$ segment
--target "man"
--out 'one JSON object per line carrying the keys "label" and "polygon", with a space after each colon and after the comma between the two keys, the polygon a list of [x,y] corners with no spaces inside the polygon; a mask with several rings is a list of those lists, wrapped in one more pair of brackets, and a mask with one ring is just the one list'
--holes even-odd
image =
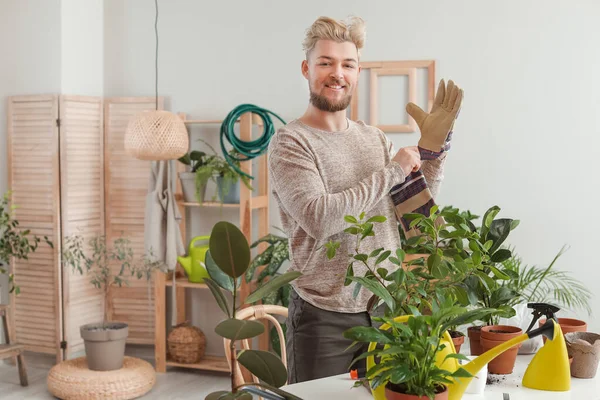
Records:
{"label": "man", "polygon": [[[364,22],[357,17],[346,23],[321,16],[308,30],[304,43],[306,58],[302,63],[302,73],[309,83],[310,103],[303,116],[290,122],[273,136],[269,148],[269,166],[272,190],[279,207],[282,224],[289,238],[291,269],[303,274],[292,283],[286,341],[289,384],[347,372],[353,358],[361,352],[344,351],[352,343],[343,337],[343,332],[351,327],[372,324],[366,305],[372,294],[363,288],[355,299],[352,286],[343,286],[348,261],[343,257],[327,258],[322,246],[330,240],[342,242],[337,254],[352,254],[355,244],[343,230],[349,225],[344,220],[344,215],[385,215],[388,221],[377,225],[376,236],[364,239],[361,249],[367,253],[377,248],[396,249],[400,244],[396,214],[402,222],[402,214],[431,208],[433,197],[442,178],[442,167],[450,131],[456,114],[448,113],[462,98],[462,91],[447,86],[454,103],[442,106],[444,86],[442,81],[436,102],[439,112],[428,114],[411,103],[406,108],[420,126],[424,148],[406,147],[394,154],[393,146],[381,129],[347,119],[346,111],[358,82],[360,50],[364,43]],[[357,263],[354,267],[355,276],[366,272]]]}

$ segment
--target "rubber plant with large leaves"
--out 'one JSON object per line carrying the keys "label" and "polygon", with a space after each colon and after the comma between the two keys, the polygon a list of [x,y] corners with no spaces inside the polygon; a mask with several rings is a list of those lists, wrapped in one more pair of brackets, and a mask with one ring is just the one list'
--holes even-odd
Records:
{"label": "rubber plant with large leaves", "polygon": [[[260,322],[249,320],[240,320],[236,318],[238,294],[238,289],[241,283],[241,278],[246,272],[250,265],[250,247],[243,233],[234,225],[228,222],[221,221],[214,226],[210,235],[209,248],[206,258],[207,269],[211,278],[206,278],[205,282],[213,295],[218,305],[228,318],[218,324],[214,331],[220,336],[230,340],[231,365],[235,365],[236,360],[261,381],[260,383],[250,382],[236,386],[235,367],[231,373],[231,390],[214,392],[208,395],[204,400],[225,400],[236,399],[249,400],[253,398],[251,393],[244,389],[253,385],[264,390],[269,390],[291,400],[298,400],[299,398],[280,389],[287,381],[287,371],[284,364],[278,356],[268,351],[256,350],[243,350],[236,354],[235,342],[239,340],[250,339],[258,336],[264,332],[264,325]],[[278,276],[259,287],[244,300],[246,304],[255,303],[300,276],[299,272],[289,272]],[[230,292],[233,300],[231,305],[223,294],[222,288]]]}

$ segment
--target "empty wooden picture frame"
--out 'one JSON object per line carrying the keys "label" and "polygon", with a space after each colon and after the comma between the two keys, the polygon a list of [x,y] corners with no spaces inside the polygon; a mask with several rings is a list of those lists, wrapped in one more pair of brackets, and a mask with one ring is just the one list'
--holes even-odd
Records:
{"label": "empty wooden picture frame", "polygon": [[[369,120],[365,122],[380,129],[384,132],[389,133],[411,133],[417,131],[417,125],[413,118],[407,115],[405,109],[405,105],[398,106],[399,113],[405,113],[408,123],[384,124],[379,124],[379,76],[406,76],[408,79],[408,101],[417,103],[417,91],[421,89],[418,87],[417,72],[418,69],[425,69],[427,74],[427,85],[426,94],[427,107],[426,111],[430,110],[433,104],[435,92],[435,61],[431,60],[411,60],[407,61],[395,61],[361,62],[362,73],[369,73],[369,92],[368,96],[369,104]],[[354,93],[352,98],[350,110],[350,119],[355,120],[359,119],[359,92],[358,88]]]}

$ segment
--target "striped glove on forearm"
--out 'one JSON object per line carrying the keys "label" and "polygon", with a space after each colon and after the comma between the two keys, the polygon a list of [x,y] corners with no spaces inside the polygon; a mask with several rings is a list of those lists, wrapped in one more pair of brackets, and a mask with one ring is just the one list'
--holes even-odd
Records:
{"label": "striped glove on forearm", "polygon": [[410,227],[410,221],[403,216],[409,213],[417,213],[429,216],[431,208],[436,204],[426,182],[425,178],[421,170],[409,174],[404,182],[393,187],[390,192],[394,206],[397,218],[400,223],[407,238],[420,234],[416,229]]}

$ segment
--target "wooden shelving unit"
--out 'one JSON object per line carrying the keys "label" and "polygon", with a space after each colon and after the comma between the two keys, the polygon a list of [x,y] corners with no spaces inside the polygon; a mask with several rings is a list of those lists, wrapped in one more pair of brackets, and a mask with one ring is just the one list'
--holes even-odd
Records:
{"label": "wooden shelving unit", "polygon": [[[252,192],[240,183],[240,204],[222,204],[218,202],[212,202],[196,203],[184,202],[179,178],[177,177],[175,197],[182,216],[181,231],[185,237],[186,228],[187,210],[202,207],[214,207],[239,208],[239,227],[250,244],[257,238],[252,239],[253,213],[255,209],[258,214],[258,232],[259,238],[269,233],[269,190],[267,166],[267,157],[265,153],[258,160],[258,170],[256,174],[252,174],[252,162],[241,162],[242,171],[254,176],[253,186],[258,188],[258,195],[254,197]],[[197,364],[183,364],[171,361],[167,357],[167,345],[166,334],[167,330],[166,311],[166,288],[174,286],[172,281],[165,273],[157,272],[155,282],[155,363],[157,372],[166,372],[166,367],[170,366],[215,371],[229,372],[229,367],[225,357],[211,356],[207,355]],[[185,321],[187,317],[185,303],[186,289],[207,289],[207,285],[188,282],[186,278],[176,278],[175,286],[177,309],[177,324]],[[253,125],[262,126],[262,121],[256,114],[246,113],[237,121],[240,127],[240,140],[248,141],[252,139],[252,131]],[[188,120],[184,113],[179,114],[186,125],[201,125],[222,124],[221,120]],[[252,289],[244,281],[240,289],[240,305],[244,300],[248,296]],[[259,347],[266,350],[269,345],[268,334],[263,334],[259,339]],[[178,162],[177,172],[186,171],[186,166]],[[261,245],[257,251],[262,252],[266,245]],[[203,329],[212,329],[215,327],[199,327]],[[188,240],[184,240],[187,249]]]}

